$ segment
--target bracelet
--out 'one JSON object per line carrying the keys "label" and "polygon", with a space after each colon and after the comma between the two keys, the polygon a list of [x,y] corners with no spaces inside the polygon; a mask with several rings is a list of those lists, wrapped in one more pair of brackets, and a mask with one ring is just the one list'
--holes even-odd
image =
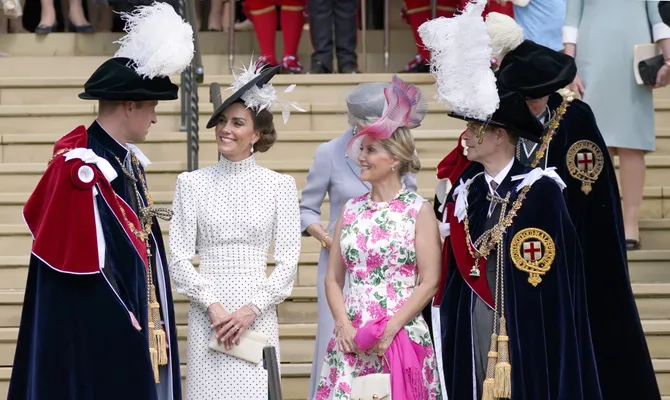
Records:
{"label": "bracelet", "polygon": [[320,241],[323,248],[326,248],[327,246],[326,238],[333,238],[329,235],[331,234],[326,234],[318,241]]}
{"label": "bracelet", "polygon": [[255,305],[252,303],[247,304],[247,306],[257,315],[255,316],[259,316],[261,313],[260,309]]}

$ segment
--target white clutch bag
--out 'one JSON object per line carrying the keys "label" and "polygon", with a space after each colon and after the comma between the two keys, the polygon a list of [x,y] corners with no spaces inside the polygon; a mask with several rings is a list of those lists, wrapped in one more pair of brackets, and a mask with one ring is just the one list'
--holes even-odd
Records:
{"label": "white clutch bag", "polygon": [[392,400],[391,393],[391,389],[390,374],[380,373],[375,374],[370,374],[354,378],[350,397],[353,400]]}
{"label": "white clutch bag", "polygon": [[263,359],[263,350],[268,344],[268,337],[263,333],[251,330],[247,330],[241,335],[239,344],[233,347],[229,351],[225,348],[224,343],[219,343],[216,336],[216,331],[213,329],[208,348],[247,361],[254,364],[258,364]]}

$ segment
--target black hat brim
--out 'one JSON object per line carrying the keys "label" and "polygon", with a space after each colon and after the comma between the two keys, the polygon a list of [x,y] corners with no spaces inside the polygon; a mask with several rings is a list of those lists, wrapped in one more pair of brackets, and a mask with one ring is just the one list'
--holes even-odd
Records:
{"label": "black hat brim", "polygon": [[224,110],[234,103],[242,100],[242,96],[250,89],[255,86],[261,87],[269,82],[280,70],[280,66],[275,66],[273,67],[265,67],[259,75],[247,83],[221,103],[222,104],[216,109],[207,123],[206,128],[209,129],[217,125],[220,114],[224,112]]}
{"label": "black hat brim", "polygon": [[455,112],[447,114],[451,117],[467,121],[496,126],[504,129],[517,136],[524,138],[533,142],[539,143],[544,135],[544,127],[532,113],[525,100],[520,94],[511,91],[499,90],[500,102],[498,108],[488,120],[484,121],[464,116]]}
{"label": "black hat brim", "polygon": [[135,70],[129,58],[116,57],[106,61],[98,67],[84,85],[84,92],[80,93],[78,97],[84,100],[129,101],[155,101],[174,100],[178,99],[178,86],[172,83],[168,77],[155,77],[150,79],[139,75]]}
{"label": "black hat brim", "polygon": [[516,48],[505,55],[496,74],[499,85],[507,89],[521,93],[526,98],[537,99],[547,96],[565,87],[574,81],[577,72],[577,67],[574,59],[568,55],[558,52],[529,40],[525,40]]}

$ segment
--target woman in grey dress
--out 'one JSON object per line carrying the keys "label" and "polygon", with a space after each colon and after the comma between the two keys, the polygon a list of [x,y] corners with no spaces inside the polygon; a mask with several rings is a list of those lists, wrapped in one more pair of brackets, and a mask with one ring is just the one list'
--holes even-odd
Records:
{"label": "woman in grey dress", "polygon": [[[302,192],[302,198],[300,206],[301,228],[304,236],[311,236],[320,242],[322,246],[317,271],[318,325],[311,372],[308,400],[313,400],[326,351],[326,347],[334,328],[333,318],[325,296],[324,282],[329,250],[332,243],[332,233],[337,219],[344,204],[350,199],[366,193],[370,190],[370,184],[360,180],[360,168],[356,163],[345,156],[346,145],[356,129],[371,123],[381,117],[385,103],[384,88],[391,88],[391,83],[374,83],[359,84],[347,97],[347,103],[350,128],[340,136],[320,145],[315,152],[314,162],[310,169],[305,187]],[[330,216],[328,225],[325,229],[322,225],[321,209],[326,193],[330,201]],[[404,185],[411,191],[417,191],[416,174],[410,173],[403,178]],[[353,117],[362,115],[368,118]]]}
{"label": "woman in grey dress", "polygon": [[[574,56],[578,67],[578,75],[571,86],[572,90],[579,93],[592,108],[603,136],[612,156],[618,153],[620,164],[620,176],[627,249],[639,249],[638,215],[643,196],[645,169],[644,153],[655,150],[655,132],[652,88],[636,84],[633,71],[634,46],[654,41],[660,45],[666,60],[670,59],[670,28],[662,22],[658,10],[658,1],[612,0],[567,0],[566,24],[563,29],[563,39],[566,54]],[[658,73],[656,87],[666,86],[670,80],[670,65],[667,61]]]}

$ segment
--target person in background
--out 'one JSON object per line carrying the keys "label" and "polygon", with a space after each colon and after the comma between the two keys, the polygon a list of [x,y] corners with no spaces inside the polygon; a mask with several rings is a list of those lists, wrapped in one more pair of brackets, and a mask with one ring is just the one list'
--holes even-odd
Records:
{"label": "person in background", "polygon": [[514,2],[514,18],[519,25],[523,28],[524,38],[540,45],[542,45],[556,51],[563,51],[563,46],[561,32],[565,21],[566,7],[566,0],[520,0]]}
{"label": "person in background", "polygon": [[[281,65],[281,73],[303,73],[303,68],[297,56],[298,49],[303,29],[305,0],[245,0],[244,5],[248,11],[247,17],[252,21],[261,52],[258,62],[261,66],[265,65],[269,67]],[[277,61],[275,44],[278,24],[277,11],[277,5],[280,9],[279,16],[282,32],[283,56],[281,61]]]}
{"label": "person in background", "polygon": [[[592,108],[603,136],[613,159],[615,155],[619,155],[621,193],[623,198],[623,214],[626,244],[628,251],[641,248],[638,223],[645,182],[645,153],[655,151],[655,132],[653,94],[652,89],[666,86],[670,81],[670,27],[663,23],[659,14],[658,1],[624,1],[613,7],[610,0],[568,0],[565,26],[563,30],[564,52],[574,58],[577,64],[577,75],[570,89],[576,93]],[[659,43],[666,62],[659,70],[654,88],[637,84],[632,70],[633,64],[634,47],[639,44],[645,44],[653,42]]]}
{"label": "person in background", "polygon": [[329,257],[325,283],[327,299],[336,324],[327,347],[315,398],[320,400],[358,398],[352,391],[355,379],[370,374],[386,372],[391,374],[390,388],[379,388],[398,400],[441,399],[440,386],[429,328],[421,313],[436,291],[439,280],[440,258],[440,239],[431,204],[414,192],[408,191],[401,181],[402,174],[419,171],[420,164],[410,129],[419,125],[427,110],[427,103],[418,89],[394,77],[392,89],[385,92],[387,112],[374,123],[365,127],[347,142],[347,155],[362,166],[361,179],[371,183],[371,191],[347,201],[336,223],[332,248]]}
{"label": "person in background", "polygon": [[333,72],[333,32],[335,37],[335,47],[338,65],[338,73],[358,73],[358,64],[356,51],[358,27],[357,18],[358,0],[308,0],[310,34],[314,51],[311,57],[311,74],[327,74]]}
{"label": "person in background", "polygon": [[[333,242],[332,236],[337,218],[346,202],[350,199],[361,195],[370,190],[370,183],[361,180],[361,167],[353,160],[347,157],[345,152],[347,144],[354,134],[381,117],[385,104],[384,89],[391,90],[392,84],[376,82],[360,84],[351,91],[347,97],[348,116],[351,127],[340,136],[320,145],[315,152],[314,161],[307,177],[307,183],[302,192],[302,200],[300,205],[301,225],[303,235],[312,237],[320,242],[322,247],[317,268],[317,281],[318,323],[309,388],[309,399],[313,399],[326,352],[326,347],[334,328],[334,322],[325,295],[324,282],[330,249]],[[416,173],[409,172],[402,177],[402,181],[409,191],[417,191]],[[328,227],[323,228],[321,210],[325,195],[328,194],[330,206]]]}

